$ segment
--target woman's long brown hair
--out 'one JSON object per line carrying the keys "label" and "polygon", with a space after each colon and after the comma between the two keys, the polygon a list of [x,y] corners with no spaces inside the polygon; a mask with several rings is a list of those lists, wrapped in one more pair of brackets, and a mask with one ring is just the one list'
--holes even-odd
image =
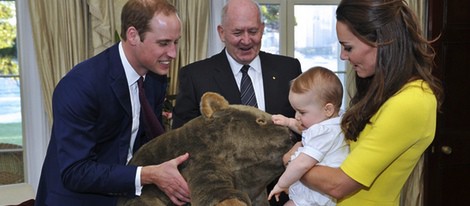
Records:
{"label": "woman's long brown hair", "polygon": [[355,75],[356,92],[351,99],[349,107],[343,117],[341,125],[347,139],[356,141],[360,133],[370,121],[370,119],[388,99],[401,89],[405,84],[413,80],[421,79],[428,83],[437,99],[439,107],[441,105],[443,93],[440,81],[432,75],[434,52],[429,41],[424,38],[415,14],[410,9],[403,0],[342,0],[336,11],[337,20],[346,24],[355,35],[364,42],[377,48],[377,61],[374,75],[367,78],[361,78]]}

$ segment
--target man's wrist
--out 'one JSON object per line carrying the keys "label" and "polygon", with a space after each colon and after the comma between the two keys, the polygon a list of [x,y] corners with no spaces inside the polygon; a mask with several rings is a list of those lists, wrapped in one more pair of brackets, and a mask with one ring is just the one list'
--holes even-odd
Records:
{"label": "man's wrist", "polygon": [[142,189],[141,176],[142,166],[138,166],[140,167],[137,167],[135,181],[135,195],[140,196],[141,194]]}

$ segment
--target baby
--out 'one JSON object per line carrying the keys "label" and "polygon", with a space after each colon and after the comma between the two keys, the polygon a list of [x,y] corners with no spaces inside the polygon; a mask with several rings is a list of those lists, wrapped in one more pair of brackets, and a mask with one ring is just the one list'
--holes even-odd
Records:
{"label": "baby", "polygon": [[290,200],[285,204],[286,206],[295,205],[299,206],[308,205],[320,205],[325,206],[336,205],[336,200],[328,195],[313,190],[302,184],[299,180],[308,170],[317,164],[333,167],[339,167],[349,152],[349,148],[342,133],[340,124],[341,120],[340,109],[342,103],[343,91],[342,85],[336,74],[330,70],[323,67],[313,67],[303,73],[294,80],[291,85],[289,95],[289,100],[292,106],[296,111],[295,119],[286,117],[282,115],[273,115],[272,118],[275,124],[287,126],[292,130],[302,135],[301,145],[296,144],[298,148],[286,166],[286,169],[269,195],[267,199],[271,199],[273,195],[278,200],[280,193],[284,191],[288,193]]}

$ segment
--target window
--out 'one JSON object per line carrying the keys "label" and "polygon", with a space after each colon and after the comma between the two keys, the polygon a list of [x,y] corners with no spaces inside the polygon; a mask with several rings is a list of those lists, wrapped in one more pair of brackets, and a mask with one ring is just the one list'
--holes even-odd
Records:
{"label": "window", "polygon": [[261,12],[263,16],[263,20],[265,24],[265,28],[262,41],[262,50],[271,53],[277,54],[281,54],[280,49],[280,27],[281,23],[280,22],[280,13],[279,15],[280,5],[278,4],[260,4],[261,8]]}
{"label": "window", "polygon": [[16,45],[16,9],[14,0],[0,0],[0,90],[0,185],[20,183],[24,182],[23,153],[23,143],[21,111],[20,79]]}
{"label": "window", "polygon": [[[346,82],[346,63],[340,59],[341,46],[338,42],[336,34],[336,17],[335,13],[339,1],[329,0],[259,0],[265,26],[262,45],[262,50],[273,53],[291,56],[298,58],[304,71],[314,66],[323,66],[337,73],[344,87]],[[343,109],[345,104],[345,100],[343,100]]]}

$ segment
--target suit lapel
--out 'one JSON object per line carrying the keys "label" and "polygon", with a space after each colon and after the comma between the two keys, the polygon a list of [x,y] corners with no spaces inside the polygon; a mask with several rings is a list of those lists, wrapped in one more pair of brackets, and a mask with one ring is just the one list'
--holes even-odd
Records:
{"label": "suit lapel", "polygon": [[[128,118],[132,121],[132,117],[130,97],[128,84],[124,69],[120,57],[117,43],[111,49],[110,47],[108,62],[110,69],[110,74],[111,82],[110,86],[117,100],[127,114]],[[126,134],[121,136],[120,140],[119,149],[119,154],[120,162],[127,162],[128,148],[129,148],[131,132],[130,130],[131,124],[129,127],[128,134],[126,131]]]}
{"label": "suit lapel", "polygon": [[119,54],[118,48],[117,44],[110,49],[110,57],[109,61],[110,69],[110,77],[112,80],[111,87],[117,99],[123,108],[124,111],[132,118],[131,107],[130,97],[127,79],[122,64]]}
{"label": "suit lapel", "polygon": [[238,89],[236,81],[234,77],[224,49],[223,51],[214,57],[215,63],[214,65],[215,67],[212,81],[215,81],[220,89],[220,91],[223,91],[221,95],[231,104],[241,104],[240,93],[239,89]]}
{"label": "suit lapel", "polygon": [[265,53],[261,51],[259,54],[261,64],[263,81],[264,92],[265,104],[265,110],[269,112],[271,107],[272,109],[272,103],[274,103],[278,102],[279,95],[276,89],[279,85],[278,86],[279,82],[277,81],[278,75],[278,68],[275,61],[270,61],[267,57],[266,53]]}

